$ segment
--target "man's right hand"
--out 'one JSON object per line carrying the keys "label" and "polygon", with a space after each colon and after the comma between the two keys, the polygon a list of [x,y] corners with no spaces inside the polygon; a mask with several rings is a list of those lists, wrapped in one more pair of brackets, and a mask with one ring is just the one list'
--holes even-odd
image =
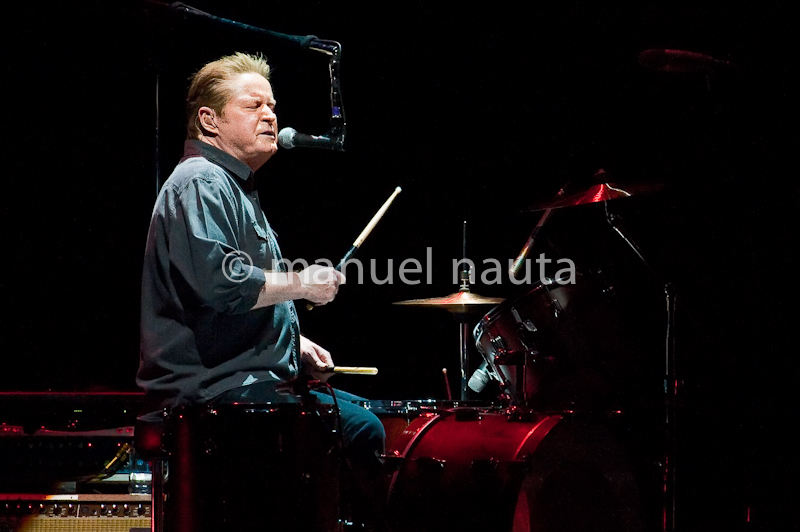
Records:
{"label": "man's right hand", "polygon": [[295,273],[300,280],[304,293],[304,298],[309,301],[317,305],[323,305],[333,300],[338,292],[339,285],[345,283],[345,278],[343,274],[334,268],[320,265],[312,265],[302,271]]}

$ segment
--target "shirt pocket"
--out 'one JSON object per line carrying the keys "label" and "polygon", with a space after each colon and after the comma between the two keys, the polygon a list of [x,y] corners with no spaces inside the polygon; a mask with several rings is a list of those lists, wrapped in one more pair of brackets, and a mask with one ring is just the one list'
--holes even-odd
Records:
{"label": "shirt pocket", "polygon": [[254,248],[257,248],[257,254],[258,260],[262,268],[267,269],[271,269],[269,264],[273,259],[270,249],[268,232],[258,224],[256,220],[251,220]]}

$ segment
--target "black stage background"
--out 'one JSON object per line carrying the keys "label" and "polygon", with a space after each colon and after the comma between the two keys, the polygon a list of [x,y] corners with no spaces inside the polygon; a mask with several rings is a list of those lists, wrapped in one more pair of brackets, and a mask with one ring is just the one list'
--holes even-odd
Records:
{"label": "black stage background", "polygon": [[[261,197],[287,257],[337,261],[396,185],[404,189],[357,255],[368,266],[372,258],[383,280],[393,259],[394,283],[351,282],[329,306],[300,314],[305,334],[329,348],[340,365],[377,365],[378,377],[335,377],[337,386],[377,399],[445,398],[441,369],[448,368],[455,395],[458,382],[458,325],[446,311],[392,306],[395,301],[455,293],[451,262],[461,256],[463,221],[467,223],[467,253],[479,268],[473,291],[486,296],[515,297],[528,291],[524,286],[481,282],[485,258],[507,261],[515,257],[540,215],[524,209],[552,197],[565,182],[588,182],[601,167],[615,183],[664,184],[667,190],[609,203],[654,268],[679,288],[678,371],[683,379],[679,523],[687,530],[746,530],[749,507],[752,529],[775,530],[799,526],[789,507],[796,501],[796,459],[789,435],[795,418],[796,348],[789,343],[796,318],[797,106],[798,49],[792,40],[797,25],[792,2],[746,2],[721,8],[708,3],[652,1],[624,7],[606,1],[540,5],[464,3],[449,10],[424,3],[211,2],[198,0],[190,4],[216,15],[275,31],[337,40],[343,44],[342,81],[348,124],[347,151],[283,150],[260,173]],[[284,48],[261,36],[168,13],[151,3],[83,1],[15,7],[6,22],[11,37],[6,66],[6,178],[2,209],[5,234],[2,289],[7,309],[2,319],[5,357],[0,386],[3,391],[132,391],[137,364],[139,279],[147,226],[159,179],[165,180],[180,154],[184,132],[183,99],[189,75],[205,62],[234,51],[264,52],[273,64],[280,125],[319,135],[327,130],[329,88],[326,56]],[[663,367],[664,304],[660,287],[605,225],[601,204],[559,210],[549,227],[550,242],[566,256],[590,262],[601,253],[623,267],[622,288],[651,348],[644,357],[652,375]],[[652,71],[637,63],[638,52],[652,48],[685,49],[737,63],[738,68],[707,76]],[[410,276],[423,282],[412,286],[399,282],[399,262],[410,257],[424,263],[430,247],[434,267]],[[658,396],[659,377],[640,380]]]}

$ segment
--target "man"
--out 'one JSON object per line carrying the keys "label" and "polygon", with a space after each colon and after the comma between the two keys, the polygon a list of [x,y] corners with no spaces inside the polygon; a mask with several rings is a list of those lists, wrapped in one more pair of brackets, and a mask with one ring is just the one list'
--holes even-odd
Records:
{"label": "man", "polygon": [[[329,352],[301,335],[293,300],[302,298],[320,306],[333,300],[344,276],[333,268],[314,265],[300,272],[284,271],[276,238],[261,208],[253,174],[276,153],[278,127],[268,65],[263,57],[238,53],[207,64],[192,79],[187,100],[188,132],[184,156],[160,191],[150,223],[143,268],[140,365],[137,379],[153,409],[199,404],[262,403],[287,400],[276,392],[276,386],[306,371],[323,380],[328,375],[319,372],[334,365]],[[339,400],[342,437],[352,459],[375,471],[376,456],[383,452],[384,431],[375,415],[352,403]],[[318,393],[318,401],[330,403],[332,398]]]}

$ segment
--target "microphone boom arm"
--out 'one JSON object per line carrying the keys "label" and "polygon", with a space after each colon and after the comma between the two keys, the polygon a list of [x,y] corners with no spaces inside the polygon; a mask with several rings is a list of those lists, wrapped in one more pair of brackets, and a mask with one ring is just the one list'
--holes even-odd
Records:
{"label": "microphone boom arm", "polygon": [[213,15],[181,2],[174,2],[167,4],[154,0],[145,0],[146,4],[158,8],[165,9],[185,15],[193,16],[197,19],[204,19],[215,23],[251,33],[256,33],[267,37],[277,42],[285,44],[296,45],[308,50],[321,51],[311,47],[318,39],[312,35],[302,36],[285,34],[268,30],[233,20]]}
{"label": "microphone boom arm", "polygon": [[324,135],[333,141],[331,148],[337,151],[344,151],[344,143],[346,131],[346,121],[342,99],[340,75],[341,61],[341,54],[342,48],[340,43],[333,41],[321,40],[314,38],[308,46],[309,50],[314,50],[329,55],[329,67],[331,91],[330,92],[331,114],[331,129]]}
{"label": "microphone boom arm", "polygon": [[329,63],[331,86],[331,129],[325,136],[330,138],[333,142],[331,149],[344,152],[344,144],[346,129],[346,124],[341,94],[340,72],[342,47],[339,42],[320,39],[313,35],[302,36],[285,34],[268,30],[210,14],[181,2],[175,2],[167,4],[154,0],[145,0],[148,5],[166,9],[183,14],[206,20],[248,32],[261,34],[280,43],[296,45],[306,50],[322,53],[330,56]]}

